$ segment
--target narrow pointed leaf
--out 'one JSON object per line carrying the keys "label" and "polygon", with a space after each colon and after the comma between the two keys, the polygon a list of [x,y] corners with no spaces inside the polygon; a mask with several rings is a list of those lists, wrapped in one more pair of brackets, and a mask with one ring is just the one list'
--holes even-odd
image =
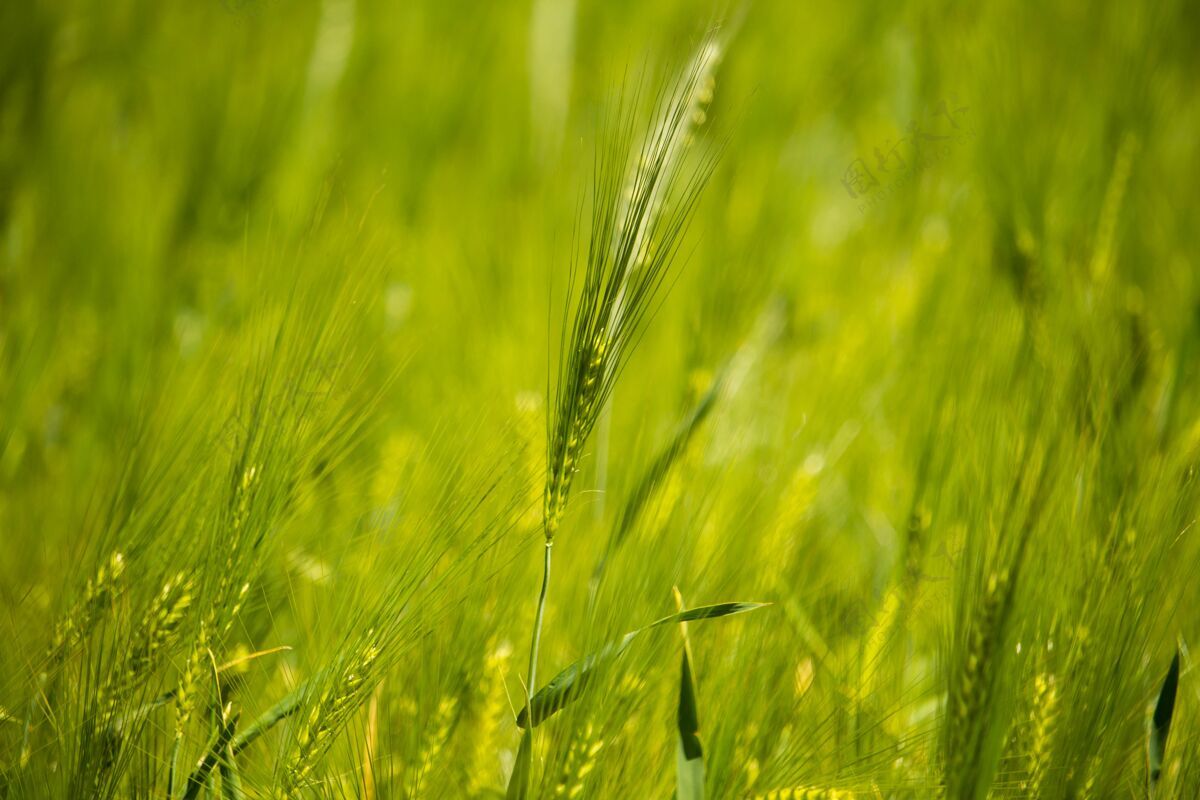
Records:
{"label": "narrow pointed leaf", "polygon": [[[702,746],[699,736],[699,715],[690,642],[687,631],[686,623],[680,623],[680,629],[683,642],[681,661],[680,684],[677,718],[678,735],[676,753],[676,765],[677,777],[676,800],[705,800],[705,769]],[[676,599],[682,609],[682,598],[676,589]]]}
{"label": "narrow pointed leaf", "polygon": [[1158,782],[1161,775],[1166,743],[1172,720],[1178,685],[1180,662],[1179,652],[1177,650],[1161,687],[1152,718],[1149,736],[1149,772],[1152,785]]}
{"label": "narrow pointed leaf", "polygon": [[239,753],[268,731],[276,724],[294,713],[301,705],[311,683],[319,678],[324,673],[318,673],[312,677],[296,686],[292,691],[260,716],[249,726],[239,733],[231,742],[231,748],[234,754]]}
{"label": "narrow pointed leaf", "polygon": [[234,712],[230,714],[219,726],[213,737],[205,754],[188,780],[184,794],[184,800],[195,800],[208,785],[213,771],[218,765],[226,752],[231,741],[238,722],[238,713]]}
{"label": "narrow pointed leaf", "polygon": [[612,534],[608,549],[614,551],[621,546],[649,501],[663,482],[676,460],[688,445],[694,435],[708,417],[723,386],[725,374],[721,373],[715,378],[685,419],[679,424],[666,448],[661,451],[642,476],[626,503],[619,521]]}
{"label": "narrow pointed leaf", "polygon": [[522,735],[520,743],[507,789],[506,800],[526,800],[530,795],[530,780],[532,769],[532,732],[526,728]]}
{"label": "narrow pointed leaf", "polygon": [[[291,692],[262,714],[250,725],[235,736],[230,744],[233,754],[238,754],[278,723],[297,711],[302,704],[310,688],[325,678],[328,670],[322,669],[297,685]],[[250,658],[282,651],[283,647],[258,653],[228,664],[220,669],[244,662]]]}
{"label": "narrow pointed leaf", "polygon": [[231,744],[226,744],[224,756],[220,762],[219,767],[221,778],[221,792],[223,800],[244,800],[245,796],[239,770]]}
{"label": "narrow pointed leaf", "polygon": [[[748,602],[730,602],[699,607],[665,617],[624,635],[621,639],[610,643],[564,669],[534,694],[531,704],[533,725],[535,727],[574,700],[586,687],[598,669],[615,659],[641,634],[653,628],[669,624],[710,619],[748,612],[761,608],[767,604]],[[517,719],[518,726],[525,729],[528,725],[530,715],[528,709],[522,708]]]}
{"label": "narrow pointed leaf", "polygon": [[693,667],[689,648],[685,645],[681,660],[681,675],[677,722],[682,751],[688,760],[702,759],[703,752],[699,734],[699,718]]}
{"label": "narrow pointed leaf", "polygon": [[686,610],[657,620],[634,633],[640,633],[651,628],[669,624],[702,620],[727,616],[753,611],[766,606],[769,603],[747,602],[725,602]]}

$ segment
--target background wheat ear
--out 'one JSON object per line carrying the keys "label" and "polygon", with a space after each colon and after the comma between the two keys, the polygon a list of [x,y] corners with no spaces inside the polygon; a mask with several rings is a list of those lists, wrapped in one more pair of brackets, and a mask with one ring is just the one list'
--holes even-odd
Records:
{"label": "background wheat ear", "polygon": [[[415,800],[522,798],[839,798],[1200,798],[1200,708],[1185,642],[1200,624],[1200,227],[1196,223],[1200,119],[1196,0],[1086,4],[1073,0],[808,4],[779,0],[733,3],[718,27],[686,0],[486,3],[247,0],[184,3],[0,0],[0,800],[236,800],[283,796]],[[702,610],[734,597],[769,601],[759,614],[689,621],[691,690],[684,690],[672,585]]]}
{"label": "background wheat ear", "polygon": [[94,577],[89,579],[79,599],[62,616],[56,625],[47,658],[51,665],[60,660],[89,634],[105,610],[111,606],[120,590],[126,567],[126,557],[120,552],[113,552],[99,567]]}
{"label": "background wheat ear", "polygon": [[1149,793],[1153,796],[1155,788],[1161,778],[1167,742],[1172,723],[1178,691],[1180,671],[1180,654],[1177,648],[1161,685],[1150,722],[1150,729],[1147,747],[1148,757],[1148,770]]}

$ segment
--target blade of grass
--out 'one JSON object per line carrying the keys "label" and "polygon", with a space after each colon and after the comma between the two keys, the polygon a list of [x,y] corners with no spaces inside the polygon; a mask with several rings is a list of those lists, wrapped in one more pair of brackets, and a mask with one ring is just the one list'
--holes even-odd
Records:
{"label": "blade of grass", "polygon": [[188,779],[183,800],[195,800],[206,786],[213,770],[222,760],[233,737],[240,714],[227,706],[223,714],[224,719],[213,736],[204,756]]}
{"label": "blade of grass", "polygon": [[622,544],[650,498],[661,484],[672,466],[711,412],[724,384],[724,370],[715,378],[685,419],[678,425],[668,445],[654,460],[644,474],[626,503],[619,522],[613,533],[610,549],[615,550]]}
{"label": "blade of grass", "polygon": [[[699,721],[693,663],[686,622],[680,622],[680,630],[683,641],[677,723],[678,731],[676,761],[677,779],[676,800],[703,800],[705,795],[705,770],[702,745],[699,736]],[[684,611],[683,599],[676,586],[673,590],[680,613]]]}
{"label": "blade of grass", "polygon": [[[119,715],[110,724],[110,729],[118,731],[125,725],[131,721],[140,719],[150,712],[174,700],[178,693],[178,686],[160,695],[153,700],[144,704],[133,711]],[[255,659],[281,652],[287,652],[293,649],[288,646],[280,646],[245,655],[227,662],[217,667],[216,672],[219,675],[242,666]]]}
{"label": "blade of grass", "polygon": [[624,542],[640,517],[644,509],[670,472],[672,467],[709,415],[721,391],[726,376],[723,368],[696,404],[677,426],[668,444],[655,458],[640,478],[633,491],[627,499],[618,522],[611,532],[601,555],[593,571],[590,587],[593,597],[611,558]]}
{"label": "blade of grass", "polygon": [[231,744],[227,742],[219,767],[221,779],[221,790],[224,800],[243,800],[245,796],[243,791],[241,779]]}
{"label": "blade of grass", "polygon": [[535,727],[573,701],[579,692],[583,690],[599,668],[615,659],[641,634],[663,625],[716,618],[753,611],[763,607],[768,604],[749,602],[727,602],[700,607],[670,615],[628,633],[567,667],[533,695],[528,707],[522,709],[517,719],[518,726],[526,729],[531,718]]}
{"label": "blade of grass", "polygon": [[523,731],[506,794],[506,800],[526,800],[529,796],[529,788],[532,769],[532,734],[530,728]]}
{"label": "blade of grass", "polygon": [[299,684],[296,688],[261,715],[248,727],[236,735],[231,742],[231,747],[235,755],[241,752],[279,722],[294,713],[302,704],[309,686],[321,677],[320,673]]}
{"label": "blade of grass", "polygon": [[1148,743],[1148,756],[1150,791],[1151,796],[1161,776],[1166,744],[1172,720],[1178,687],[1180,656],[1177,648],[1175,654],[1162,684],[1151,720]]}

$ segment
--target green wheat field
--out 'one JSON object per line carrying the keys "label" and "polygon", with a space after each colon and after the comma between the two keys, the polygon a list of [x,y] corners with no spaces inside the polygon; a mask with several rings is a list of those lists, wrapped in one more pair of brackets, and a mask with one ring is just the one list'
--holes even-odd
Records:
{"label": "green wheat field", "polygon": [[9,0],[0,3],[0,798],[246,800],[255,798],[761,800],[1200,798],[1200,682],[1188,648],[1200,635],[1200,48],[1200,9],[1188,0],[1093,4],[1075,0],[865,2],[556,0],[468,3],[451,0]]}

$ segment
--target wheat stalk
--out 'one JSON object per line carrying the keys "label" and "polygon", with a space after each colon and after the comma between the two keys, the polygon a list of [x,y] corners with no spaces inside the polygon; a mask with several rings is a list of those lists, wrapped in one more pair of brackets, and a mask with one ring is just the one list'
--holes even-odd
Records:
{"label": "wheat stalk", "polygon": [[[618,136],[599,152],[592,196],[591,225],[579,295],[570,290],[556,390],[547,419],[547,468],[543,499],[543,570],[531,639],[525,711],[531,714],[540,639],[550,575],[552,548],[584,447],[653,306],[679,248],[699,195],[716,162],[712,153],[691,171],[683,169],[680,151],[697,119],[695,112],[719,52],[714,39],[708,39],[680,81],[662,98],[652,129],[639,148],[631,147],[627,114],[617,114]],[[625,175],[629,163],[635,164],[631,178]],[[573,287],[577,270],[573,264],[571,282]],[[527,770],[517,780],[528,781]]]}

